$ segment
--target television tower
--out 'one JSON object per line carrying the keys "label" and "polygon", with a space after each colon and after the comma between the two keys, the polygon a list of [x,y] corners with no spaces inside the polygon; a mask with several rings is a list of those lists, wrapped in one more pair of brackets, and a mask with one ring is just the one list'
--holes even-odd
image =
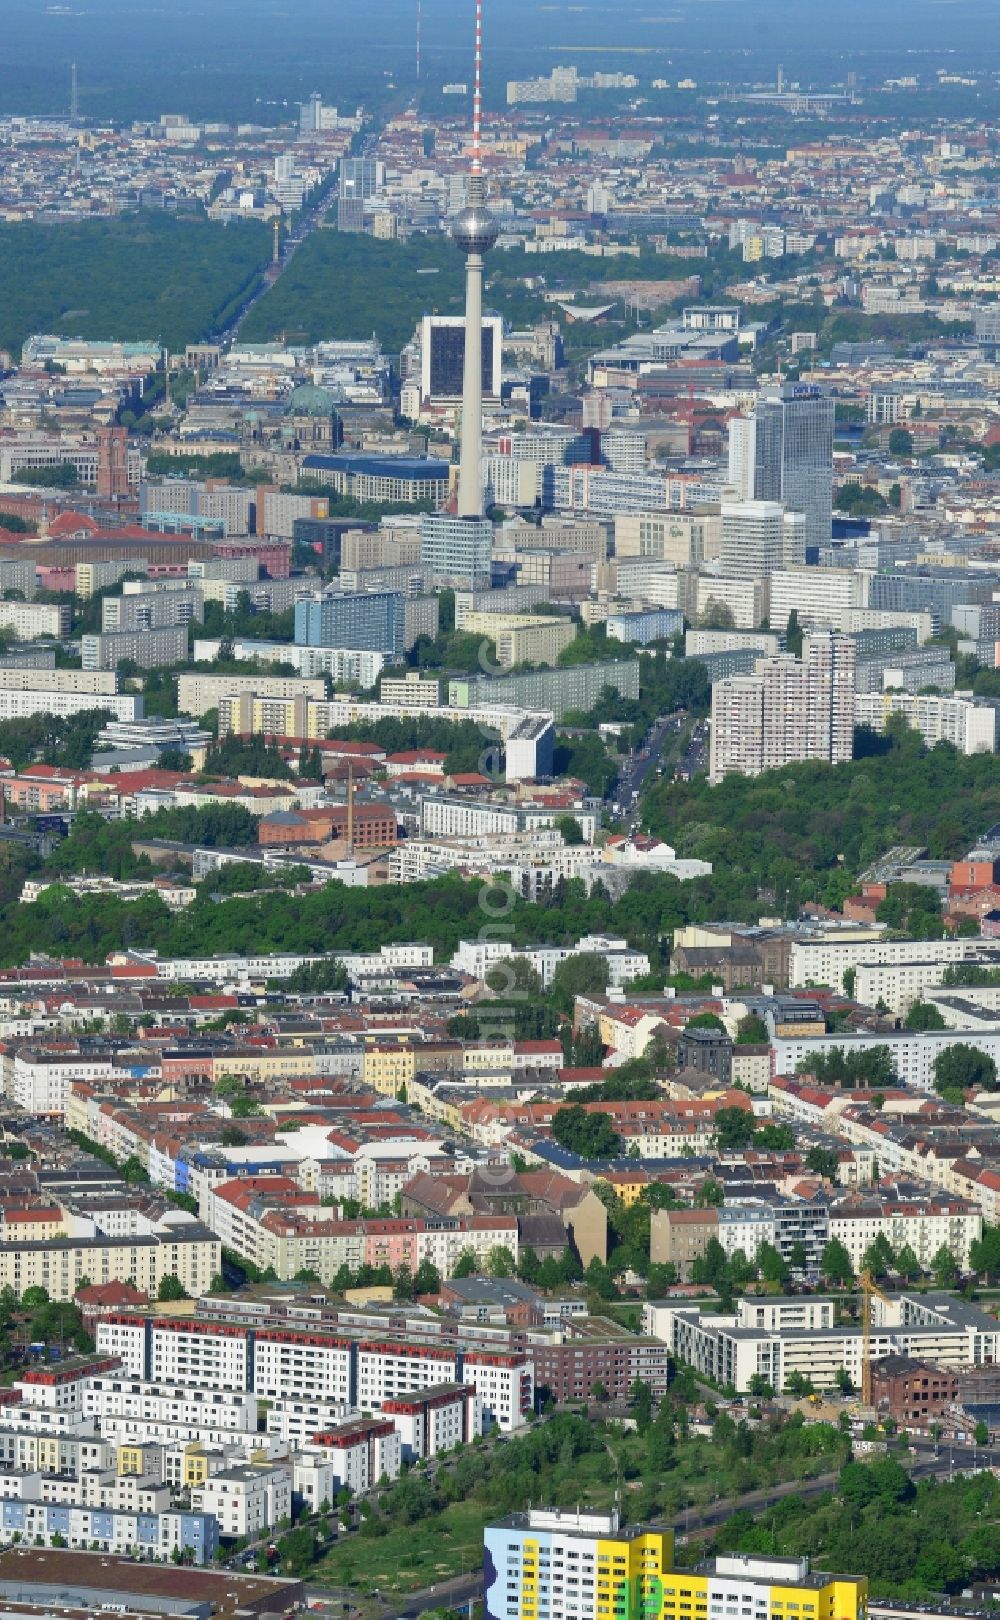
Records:
{"label": "television tower", "polygon": [[476,0],[475,15],[476,19],[472,154],[466,204],[455,220],[451,236],[466,260],[466,301],[461,440],[457,516],[464,518],[483,517],[482,464],[482,303],[485,254],[495,245],[499,232],[497,221],[488,209],[482,159],[482,0]]}
{"label": "television tower", "polygon": [[79,112],[78,81],[77,72],[77,65],[74,61],[71,65],[70,119],[74,123],[78,122]]}

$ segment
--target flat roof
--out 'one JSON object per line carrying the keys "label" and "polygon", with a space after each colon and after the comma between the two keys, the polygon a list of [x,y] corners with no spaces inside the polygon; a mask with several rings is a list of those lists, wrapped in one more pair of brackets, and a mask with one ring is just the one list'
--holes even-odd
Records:
{"label": "flat roof", "polygon": [[[302,1583],[270,1577],[135,1562],[115,1555],[26,1547],[9,1547],[0,1552],[0,1594],[14,1596],[13,1588],[21,1594],[20,1601],[32,1601],[27,1590],[34,1586],[64,1602],[74,1603],[71,1594],[112,1593],[128,1599],[132,1608],[145,1612],[175,1611],[209,1603],[217,1614],[232,1614],[252,1607],[259,1612],[280,1612],[296,1605]],[[93,1608],[96,1604],[86,1600],[81,1606]]]}
{"label": "flat roof", "polygon": [[413,457],[383,456],[367,454],[349,454],[340,456],[328,456],[316,455],[305,457],[303,465],[308,469],[338,471],[353,475],[362,474],[414,479],[436,479],[447,480],[450,466],[449,462]]}

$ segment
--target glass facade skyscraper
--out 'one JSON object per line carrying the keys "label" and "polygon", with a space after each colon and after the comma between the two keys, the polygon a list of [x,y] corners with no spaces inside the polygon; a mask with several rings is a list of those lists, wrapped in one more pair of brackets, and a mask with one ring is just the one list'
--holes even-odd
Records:
{"label": "glass facade skyscraper", "polygon": [[736,484],[744,500],[781,501],[787,510],[801,512],[805,519],[805,543],[810,549],[829,544],[832,528],[832,480],[835,401],[815,385],[787,384],[761,395],[750,418],[730,424],[730,481]]}

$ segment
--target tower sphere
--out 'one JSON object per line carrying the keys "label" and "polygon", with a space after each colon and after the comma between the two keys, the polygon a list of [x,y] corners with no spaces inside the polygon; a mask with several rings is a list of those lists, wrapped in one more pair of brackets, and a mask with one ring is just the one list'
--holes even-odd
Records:
{"label": "tower sphere", "polygon": [[453,222],[452,229],[453,240],[464,255],[483,255],[495,246],[499,233],[498,221],[484,204],[474,204],[461,210]]}

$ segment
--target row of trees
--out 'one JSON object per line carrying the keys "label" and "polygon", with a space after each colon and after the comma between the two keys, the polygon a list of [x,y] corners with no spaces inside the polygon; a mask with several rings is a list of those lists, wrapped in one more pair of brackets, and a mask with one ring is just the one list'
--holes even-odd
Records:
{"label": "row of trees", "polygon": [[[797,1072],[810,1075],[819,1085],[874,1091],[873,1104],[878,1109],[884,1104],[883,1091],[899,1086],[900,1081],[889,1044],[859,1049],[846,1049],[837,1045],[801,1061]],[[990,1055],[969,1042],[953,1042],[937,1053],[933,1063],[933,1082],[935,1090],[947,1101],[962,1104],[967,1091],[997,1090],[997,1065]],[[944,1021],[934,1006],[915,1003],[907,1016],[906,1028],[917,1030],[943,1029]]]}
{"label": "row of trees", "polygon": [[[773,1286],[785,1287],[795,1274],[804,1275],[810,1260],[803,1242],[793,1244],[786,1259],[772,1244],[763,1241],[751,1257],[739,1248],[728,1254],[714,1235],[707,1242],[705,1253],[692,1262],[691,1281],[713,1287],[725,1298],[760,1281]],[[896,1248],[881,1233],[866,1247],[859,1269],[881,1279],[892,1273],[909,1282],[929,1274],[940,1288],[954,1286],[960,1272],[954,1254],[946,1244],[941,1244],[925,1268],[909,1243]],[[849,1251],[839,1238],[829,1239],[820,1258],[820,1272],[827,1285],[848,1288],[857,1281]],[[1000,1229],[986,1228],[982,1242],[973,1246],[972,1265],[977,1272],[1000,1272]]]}
{"label": "row of trees", "polygon": [[[928,1273],[940,1287],[952,1287],[958,1278],[958,1265],[952,1249],[942,1243],[931,1258],[928,1269],[924,1267],[910,1244],[904,1244],[895,1250],[884,1234],[878,1234],[865,1250],[861,1260],[860,1271],[867,1271],[877,1279],[893,1272],[908,1282]],[[848,1250],[839,1238],[831,1238],[825,1247],[820,1262],[821,1274],[828,1283],[847,1287],[856,1280],[854,1268]]]}

